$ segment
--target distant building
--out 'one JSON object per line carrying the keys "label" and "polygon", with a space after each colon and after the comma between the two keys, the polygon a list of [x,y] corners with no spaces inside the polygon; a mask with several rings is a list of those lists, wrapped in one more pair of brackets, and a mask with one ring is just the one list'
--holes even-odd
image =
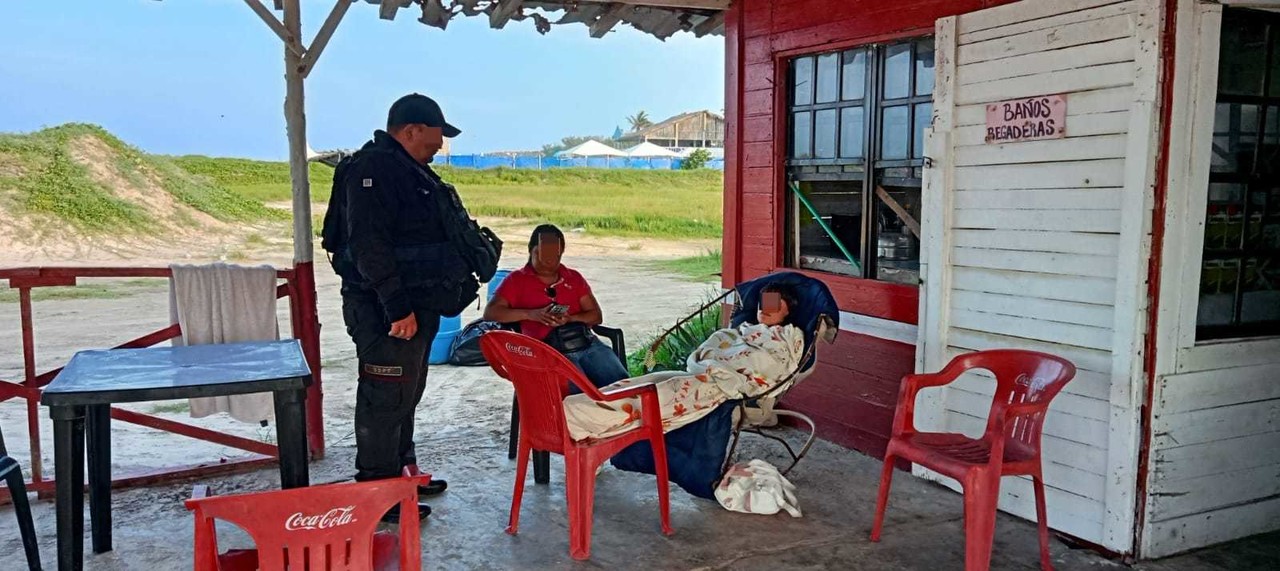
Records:
{"label": "distant building", "polygon": [[724,117],[706,110],[702,110],[678,115],[644,128],[624,134],[616,140],[626,146],[647,142],[663,147],[675,150],[694,147],[711,147],[720,148],[724,147],[725,123]]}

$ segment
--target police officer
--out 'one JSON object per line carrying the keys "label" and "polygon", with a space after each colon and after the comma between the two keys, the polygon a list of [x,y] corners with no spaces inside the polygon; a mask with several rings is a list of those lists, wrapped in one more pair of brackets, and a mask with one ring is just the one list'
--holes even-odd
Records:
{"label": "police officer", "polygon": [[[342,277],[344,321],[357,349],[359,376],[355,411],[356,481],[398,477],[406,465],[416,464],[413,436],[415,410],[423,395],[427,373],[426,356],[439,328],[441,309],[435,301],[443,284],[438,280],[456,266],[435,253],[448,243],[439,206],[431,197],[445,183],[427,166],[443,145],[444,137],[456,137],[460,130],[446,122],[438,103],[425,96],[413,93],[394,102],[389,111],[386,131],[375,131],[373,139],[335,170],[335,193],[329,208],[336,217],[345,212],[346,268],[334,265]],[[419,488],[420,497],[442,493],[447,485],[442,479]],[[429,515],[431,507],[419,503],[419,518]],[[399,521],[398,507],[386,516],[388,521]],[[326,214],[326,233],[331,228]]]}

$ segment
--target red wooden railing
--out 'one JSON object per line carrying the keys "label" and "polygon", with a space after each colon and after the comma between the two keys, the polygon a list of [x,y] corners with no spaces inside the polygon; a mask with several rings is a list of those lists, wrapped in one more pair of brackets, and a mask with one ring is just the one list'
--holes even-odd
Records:
{"label": "red wooden railing", "polygon": [[[36,369],[34,324],[31,291],[38,287],[75,286],[81,278],[169,278],[172,274],[168,268],[56,267],[0,269],[0,278],[8,281],[9,288],[18,289],[22,328],[22,344],[24,376],[22,381],[0,379],[0,403],[16,397],[26,399],[30,457],[26,467],[31,475],[27,488],[45,496],[52,494],[54,487],[53,479],[46,479],[41,450],[39,401],[43,387],[50,383],[63,368],[58,368],[38,374]],[[275,462],[278,455],[277,446],[250,439],[112,406],[110,415],[113,419],[174,433],[254,453],[259,456],[231,461],[219,460],[199,464],[171,467],[147,473],[126,475],[113,478],[112,487],[127,487],[220,473],[252,470]],[[319,341],[314,282],[309,264],[299,264],[299,268],[279,270],[276,275],[285,282],[277,286],[277,298],[289,298],[292,330],[294,337],[300,340],[306,358],[313,373],[313,383],[308,391],[307,412],[308,439],[312,460],[324,455],[322,392]],[[181,336],[179,324],[171,325],[119,344],[115,348],[135,348],[148,347]],[[8,500],[7,488],[0,487],[0,500]]]}

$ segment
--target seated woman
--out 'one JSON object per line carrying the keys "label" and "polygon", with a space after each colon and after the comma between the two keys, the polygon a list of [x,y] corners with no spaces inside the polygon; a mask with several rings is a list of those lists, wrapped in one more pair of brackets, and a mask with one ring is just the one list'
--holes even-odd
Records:
{"label": "seated woman", "polygon": [[588,283],[580,273],[562,264],[561,259],[565,249],[565,235],[554,225],[544,224],[534,229],[528,245],[529,257],[527,264],[504,279],[485,309],[483,319],[505,323],[519,322],[522,334],[544,341],[561,351],[595,385],[604,386],[629,376],[627,369],[614,353],[590,331],[591,327],[602,323],[602,311]]}
{"label": "seated woman", "polygon": [[[665,432],[687,425],[709,414],[725,401],[759,396],[786,380],[797,368],[804,354],[805,338],[803,331],[788,319],[798,302],[795,292],[783,284],[764,287],[761,307],[757,314],[757,323],[744,323],[738,327],[722,329],[715,332],[690,355],[684,372],[662,372],[624,380],[601,389],[606,391],[646,382],[656,383]],[[640,417],[639,398],[597,403],[583,394],[568,396],[564,402],[568,430],[572,439],[605,438],[625,432],[638,424]]]}

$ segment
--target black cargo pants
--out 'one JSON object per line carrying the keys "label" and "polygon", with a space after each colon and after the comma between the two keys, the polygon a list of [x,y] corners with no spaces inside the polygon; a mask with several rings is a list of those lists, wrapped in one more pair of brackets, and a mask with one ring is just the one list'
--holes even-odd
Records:
{"label": "black cargo pants", "polygon": [[356,345],[358,364],[358,383],[354,424],[357,450],[355,479],[361,481],[400,476],[403,466],[417,463],[413,436],[415,411],[424,393],[427,370],[426,356],[439,328],[440,315],[429,311],[415,310],[418,332],[408,341],[389,336],[390,324],[385,317],[381,305],[373,294],[343,293],[343,314],[347,330]]}

